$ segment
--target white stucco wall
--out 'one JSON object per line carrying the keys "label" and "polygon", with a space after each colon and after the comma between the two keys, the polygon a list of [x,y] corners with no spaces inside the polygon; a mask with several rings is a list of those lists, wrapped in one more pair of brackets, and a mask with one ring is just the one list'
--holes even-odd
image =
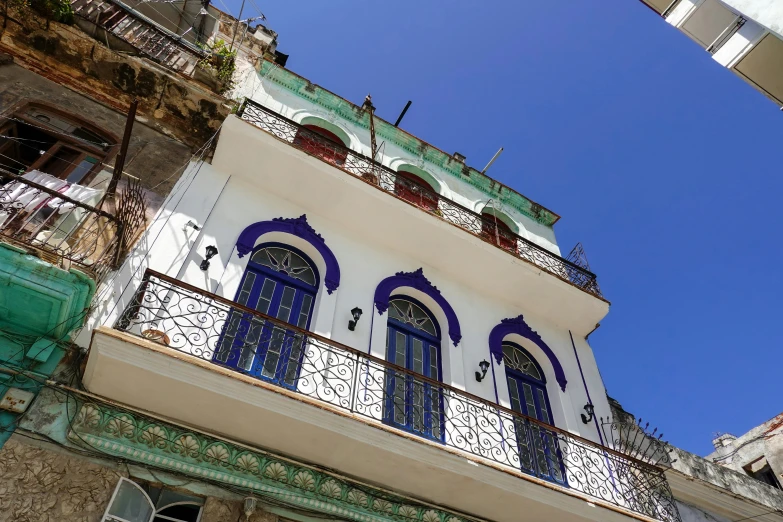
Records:
{"label": "white stucco wall", "polygon": [[[584,425],[579,417],[588,401],[582,372],[598,417],[609,417],[610,413],[603,386],[591,349],[582,336],[574,335],[574,349],[567,325],[557,325],[535,313],[536,303],[533,297],[521,307],[475,291],[482,278],[493,278],[493,273],[476,272],[456,278],[435,265],[381,244],[377,236],[359,236],[319,212],[319,204],[305,205],[290,202],[252,183],[253,177],[231,176],[209,164],[194,164],[179,181],[145,235],[118,274],[99,291],[98,308],[79,339],[80,345],[89,345],[90,330],[98,324],[111,325],[128,305],[147,267],[233,300],[249,256],[239,259],[235,247],[238,236],[247,225],[280,217],[291,218],[306,214],[310,225],[321,235],[337,258],[342,276],[340,287],[330,296],[323,285],[325,264],[316,249],[299,237],[276,233],[263,236],[258,242],[274,241],[287,243],[302,250],[312,258],[320,273],[321,283],[314,308],[311,330],[362,351],[385,358],[386,314],[379,315],[373,304],[374,291],[382,279],[401,271],[413,271],[420,267],[454,309],[461,325],[462,339],[456,347],[449,338],[445,315],[430,298],[412,289],[401,288],[397,293],[412,295],[430,307],[443,331],[441,349],[444,382],[494,402],[497,396],[501,404],[510,406],[503,365],[496,365],[489,352],[488,339],[491,330],[504,319],[524,314],[525,319],[553,351],[563,368],[568,382],[565,393],[557,383],[552,365],[540,348],[531,341],[518,336],[511,337],[532,354],[544,370],[555,425],[595,441],[600,440],[595,424]],[[234,140],[225,128],[217,147],[215,165],[227,162],[236,153],[223,150]],[[207,245],[215,245],[219,252],[206,272],[198,268]],[[474,375],[480,361],[485,359],[494,363],[483,382],[477,382]],[[354,332],[347,329],[351,309],[357,306],[365,311]],[[315,161],[296,150],[291,161]],[[262,169],[266,151],[257,150],[258,168]],[[264,132],[241,122],[245,132]],[[423,212],[413,209],[423,219],[438,220]],[[279,174],[279,183],[287,183],[284,168]],[[190,220],[202,228],[199,232],[186,225]],[[579,355],[582,368],[581,374],[575,350]],[[464,248],[475,248],[466,242]]]}

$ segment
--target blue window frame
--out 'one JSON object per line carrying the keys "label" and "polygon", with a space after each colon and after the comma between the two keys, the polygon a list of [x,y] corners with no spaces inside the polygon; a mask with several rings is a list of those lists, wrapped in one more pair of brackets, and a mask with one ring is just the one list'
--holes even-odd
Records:
{"label": "blue window frame", "polygon": [[443,441],[444,437],[443,402],[442,389],[422,379],[418,379],[414,373],[441,382],[440,330],[431,313],[421,303],[407,296],[391,296],[389,303],[389,313],[387,327],[387,344],[386,357],[388,361],[410,370],[413,374],[388,370],[385,379],[384,422],[391,425],[434,440]]}
{"label": "blue window frame", "polygon": [[[319,283],[318,273],[313,264],[305,254],[295,248],[277,243],[268,243],[255,247],[234,300],[240,304],[303,329],[308,330]],[[251,375],[294,389],[299,374],[306,338],[299,333],[279,326],[252,314],[233,309],[229,313],[213,360]]]}
{"label": "blue window frame", "polygon": [[[521,347],[511,342],[502,342],[503,356],[512,410],[553,426],[550,405],[546,389],[546,381],[542,369],[531,355]],[[565,485],[565,471],[556,433],[544,429],[539,425],[516,417],[515,426],[521,467],[523,471]]]}

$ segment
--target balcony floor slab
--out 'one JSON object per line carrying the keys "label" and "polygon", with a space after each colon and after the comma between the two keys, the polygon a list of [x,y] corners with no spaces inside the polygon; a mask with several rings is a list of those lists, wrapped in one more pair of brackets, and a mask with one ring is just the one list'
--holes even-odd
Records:
{"label": "balcony floor slab", "polygon": [[568,489],[523,474],[380,424],[372,422],[252,378],[116,330],[102,327],[95,330],[83,382],[89,391],[130,406],[226,437],[329,468],[364,481],[487,519],[499,521],[518,521],[523,512],[525,520],[571,522],[588,521],[652,520]]}

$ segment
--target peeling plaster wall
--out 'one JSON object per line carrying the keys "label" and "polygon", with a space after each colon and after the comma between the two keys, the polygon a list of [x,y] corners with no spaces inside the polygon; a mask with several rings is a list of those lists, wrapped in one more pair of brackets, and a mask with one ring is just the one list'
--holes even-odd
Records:
{"label": "peeling plaster wall", "polygon": [[128,475],[119,470],[119,466],[112,468],[95,464],[84,459],[77,459],[65,453],[51,451],[35,445],[21,442],[21,437],[13,436],[0,451],[0,522],[99,522],[119,477]]}
{"label": "peeling plaster wall", "polygon": [[0,51],[10,53],[21,66],[125,113],[133,97],[139,100],[139,117],[164,134],[175,137],[195,149],[201,146],[219,127],[224,118],[231,112],[231,102],[196,81],[173,72],[147,59],[113,51],[94,39],[77,27],[44,20],[29,11],[21,12],[9,8],[7,19],[3,20],[5,28],[0,36]]}
{"label": "peeling plaster wall", "polygon": [[710,454],[706,458],[745,475],[745,467],[763,457],[767,462],[780,483],[783,484],[783,414],[781,414],[756,427]]}
{"label": "peeling plaster wall", "polygon": [[[123,135],[126,118],[124,114],[105,106],[71,90],[51,80],[29,71],[15,64],[0,66],[0,111],[4,114],[18,104],[29,101],[43,101],[83,118],[119,136]],[[175,139],[171,138],[137,120],[134,125],[124,172],[139,178],[146,189],[153,189],[156,194],[164,195],[168,193],[178,178],[178,171],[191,157],[190,147]],[[153,201],[149,201],[151,207],[157,208],[160,204]]]}
{"label": "peeling plaster wall", "polygon": [[[15,434],[0,451],[0,522],[100,522],[120,477],[147,480],[151,482],[165,481],[169,476],[164,473],[151,474],[143,469],[114,462],[80,456],[46,442],[40,442]],[[201,522],[234,522],[246,519],[242,513],[242,497],[205,484],[189,481],[186,489],[176,488],[195,495],[206,496]],[[277,522],[277,516],[260,508],[251,518],[249,522]],[[171,484],[183,484],[182,477],[177,477]]]}

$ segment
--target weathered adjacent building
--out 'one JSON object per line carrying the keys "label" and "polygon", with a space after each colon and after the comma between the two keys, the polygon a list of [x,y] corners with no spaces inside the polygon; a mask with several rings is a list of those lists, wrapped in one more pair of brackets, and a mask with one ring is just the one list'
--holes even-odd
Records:
{"label": "weathered adjacent building", "polygon": [[773,487],[780,489],[783,482],[783,413],[738,437],[728,434],[721,435],[712,440],[716,451],[705,457],[711,461],[741,473],[744,473]]}
{"label": "weathered adjacent building", "polygon": [[[182,38],[153,19],[123,2],[83,1],[66,2],[33,0],[8,4],[3,8],[0,38],[0,274],[0,414],[0,446],[8,438],[41,386],[38,380],[50,377],[59,363],[79,358],[72,341],[92,308],[95,291],[120,264],[193,157],[208,157],[220,125],[236,104],[221,94],[233,82],[235,53],[211,51],[223,32],[238,25],[217,11],[196,40]],[[267,39],[253,38],[253,46],[244,45],[240,53],[245,62],[275,51],[274,35],[261,29],[251,30]],[[123,176],[112,181],[126,126],[128,109],[134,99],[139,108],[125,154]],[[32,380],[18,372],[31,373]]]}
{"label": "weathered adjacent building", "polygon": [[[783,493],[778,485],[771,484],[770,476],[755,473],[741,467],[723,465],[726,456],[736,453],[742,444],[759,442],[780,428],[780,416],[749,432],[748,437],[731,449],[725,436],[715,440],[715,445],[725,449],[703,458],[663,442],[638,421],[615,400],[609,399],[613,415],[612,419],[603,423],[608,437],[627,452],[649,461],[653,461],[666,469],[666,476],[671,488],[682,522],[734,522],[745,521],[766,522],[783,522]],[[749,455],[758,456],[758,451],[763,447],[763,442],[742,458],[737,458],[738,463],[749,461],[762,468],[760,460]],[[773,448],[780,443],[773,443]]]}

